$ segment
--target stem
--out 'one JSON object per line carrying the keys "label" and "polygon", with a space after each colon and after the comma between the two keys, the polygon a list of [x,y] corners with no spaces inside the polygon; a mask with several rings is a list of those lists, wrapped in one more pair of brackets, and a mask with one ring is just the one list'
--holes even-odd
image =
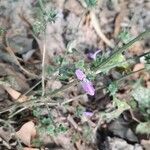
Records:
{"label": "stem", "polygon": [[45,10],[42,0],[38,0],[39,4],[43,14],[44,14],[45,11],[43,10]]}
{"label": "stem", "polygon": [[0,122],[6,125],[11,129],[15,136],[19,146],[19,150],[23,150],[23,146],[22,146],[19,138],[17,137],[16,132],[14,128],[9,122],[9,121],[1,119],[0,118]]}
{"label": "stem", "polygon": [[93,26],[95,30],[98,35],[109,47],[114,48],[114,46],[112,42],[106,37],[102,31],[98,20],[94,11],[91,10],[90,12],[91,20]]}
{"label": "stem", "polygon": [[144,38],[148,37],[150,34],[150,29],[147,29],[146,31],[142,33],[134,39],[130,41],[130,42],[126,44],[122,47],[117,49],[114,53],[111,54],[113,55],[111,55],[98,66],[98,68],[96,68],[95,72],[96,70],[96,74],[99,74],[101,71],[101,67],[103,67],[105,65],[110,63],[112,59],[113,59],[119,54],[123,52],[128,49],[131,45],[138,41],[143,39]]}
{"label": "stem", "polygon": [[[45,94],[45,64],[46,50],[46,31],[44,31],[44,40],[43,49],[42,62],[42,96],[46,95]],[[46,30],[46,29],[45,28],[45,30]]]}

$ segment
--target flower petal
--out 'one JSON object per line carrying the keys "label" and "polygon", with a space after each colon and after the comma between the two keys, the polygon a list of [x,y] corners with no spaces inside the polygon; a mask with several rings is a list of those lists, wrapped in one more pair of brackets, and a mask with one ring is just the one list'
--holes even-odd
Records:
{"label": "flower petal", "polygon": [[95,90],[93,86],[92,82],[85,78],[81,83],[82,87],[86,93],[92,96],[95,94]]}
{"label": "flower petal", "polygon": [[88,58],[93,60],[97,60],[96,59],[97,54],[102,50],[97,50],[97,51],[93,53],[91,52],[88,53]]}
{"label": "flower petal", "polygon": [[90,117],[93,116],[93,112],[91,112],[85,111],[87,112],[83,112],[83,115]]}
{"label": "flower petal", "polygon": [[82,70],[78,69],[75,71],[75,73],[78,79],[82,81],[85,77],[86,79],[86,76],[83,72]]}

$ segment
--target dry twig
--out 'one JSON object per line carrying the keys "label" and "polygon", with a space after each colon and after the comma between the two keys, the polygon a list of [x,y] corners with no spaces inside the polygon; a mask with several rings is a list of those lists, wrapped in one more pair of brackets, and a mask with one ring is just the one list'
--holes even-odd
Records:
{"label": "dry twig", "polygon": [[92,10],[90,11],[91,21],[93,26],[95,30],[98,35],[109,47],[114,48],[114,44],[104,35],[101,28],[97,17],[96,16],[95,12]]}

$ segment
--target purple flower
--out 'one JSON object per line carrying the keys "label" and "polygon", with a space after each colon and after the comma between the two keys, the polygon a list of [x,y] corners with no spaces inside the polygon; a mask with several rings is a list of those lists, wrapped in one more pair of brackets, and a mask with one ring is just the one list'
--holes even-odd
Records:
{"label": "purple flower", "polygon": [[89,52],[87,55],[88,58],[93,60],[97,60],[96,59],[97,54],[102,50],[97,50],[97,51],[93,53],[94,52]]}
{"label": "purple flower", "polygon": [[81,83],[82,87],[86,93],[92,96],[95,94],[95,90],[93,86],[92,82],[85,78],[84,79]]}
{"label": "purple flower", "polygon": [[94,115],[93,114],[92,112],[83,112],[83,115],[90,117]]}
{"label": "purple flower", "polygon": [[82,81],[81,82],[82,87],[84,91],[88,94],[92,96],[95,94],[95,90],[93,86],[92,82],[87,79],[85,74],[84,74],[82,70],[78,69],[75,71],[75,75],[76,74],[78,80]]}
{"label": "purple flower", "polygon": [[78,80],[82,80],[81,81],[85,78],[86,78],[86,76],[83,72],[83,71],[79,69],[78,68],[75,72],[76,75]]}

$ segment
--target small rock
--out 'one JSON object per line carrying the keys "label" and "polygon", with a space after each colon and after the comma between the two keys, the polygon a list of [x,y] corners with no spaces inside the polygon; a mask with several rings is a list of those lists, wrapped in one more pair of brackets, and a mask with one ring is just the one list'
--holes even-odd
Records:
{"label": "small rock", "polygon": [[62,86],[61,82],[56,80],[54,81],[49,81],[47,84],[48,88],[53,89],[51,90],[56,90],[61,88]]}
{"label": "small rock", "polygon": [[111,138],[109,137],[108,139],[110,150],[143,150],[142,146],[138,144],[133,145],[129,144],[124,140],[119,138]]}

